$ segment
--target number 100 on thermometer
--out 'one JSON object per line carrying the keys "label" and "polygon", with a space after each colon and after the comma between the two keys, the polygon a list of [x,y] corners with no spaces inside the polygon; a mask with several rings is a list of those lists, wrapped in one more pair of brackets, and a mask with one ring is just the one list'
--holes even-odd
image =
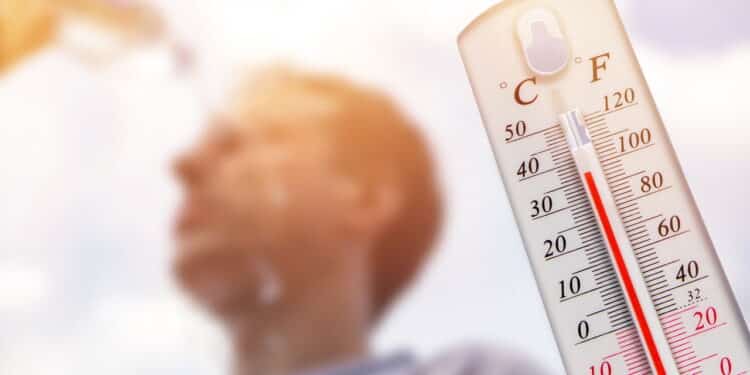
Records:
{"label": "number 100 on thermometer", "polygon": [[476,19],[459,37],[460,49],[547,312],[568,373],[596,375],[629,374],[747,374],[750,369],[750,336],[693,198],[616,9],[612,0],[507,0]]}

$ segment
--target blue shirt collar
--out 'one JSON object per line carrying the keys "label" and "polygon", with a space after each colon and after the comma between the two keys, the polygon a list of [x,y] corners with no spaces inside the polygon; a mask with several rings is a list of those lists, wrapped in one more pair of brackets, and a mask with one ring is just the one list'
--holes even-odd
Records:
{"label": "blue shirt collar", "polygon": [[370,359],[349,363],[341,364],[300,374],[298,375],[407,375],[415,367],[415,360],[413,356],[407,353],[400,353],[379,359]]}

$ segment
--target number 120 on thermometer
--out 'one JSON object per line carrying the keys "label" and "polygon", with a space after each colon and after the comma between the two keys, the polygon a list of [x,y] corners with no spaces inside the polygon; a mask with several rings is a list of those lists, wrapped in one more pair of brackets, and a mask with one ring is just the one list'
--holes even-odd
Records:
{"label": "number 120 on thermometer", "polygon": [[476,19],[459,37],[460,49],[547,312],[568,373],[596,375],[629,374],[700,374],[741,375],[750,372],[750,336],[693,198],[616,9],[612,0],[507,0]]}

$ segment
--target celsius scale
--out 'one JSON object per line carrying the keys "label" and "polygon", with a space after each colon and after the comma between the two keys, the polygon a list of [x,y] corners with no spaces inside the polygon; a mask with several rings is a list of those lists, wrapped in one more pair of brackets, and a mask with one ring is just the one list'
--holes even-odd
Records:
{"label": "celsius scale", "polygon": [[460,49],[538,285],[567,373],[584,375],[643,374],[704,374],[741,375],[750,372],[750,335],[700,215],[615,6],[612,0],[507,0],[476,19],[459,37]]}

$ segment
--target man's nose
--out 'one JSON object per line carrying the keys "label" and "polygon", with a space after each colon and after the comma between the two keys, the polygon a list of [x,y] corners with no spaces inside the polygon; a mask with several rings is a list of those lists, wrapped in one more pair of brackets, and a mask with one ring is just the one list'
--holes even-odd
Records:
{"label": "man's nose", "polygon": [[178,178],[187,185],[191,185],[196,183],[201,179],[200,164],[197,157],[191,153],[187,153],[180,156],[176,159],[173,165],[173,171],[176,177]]}

